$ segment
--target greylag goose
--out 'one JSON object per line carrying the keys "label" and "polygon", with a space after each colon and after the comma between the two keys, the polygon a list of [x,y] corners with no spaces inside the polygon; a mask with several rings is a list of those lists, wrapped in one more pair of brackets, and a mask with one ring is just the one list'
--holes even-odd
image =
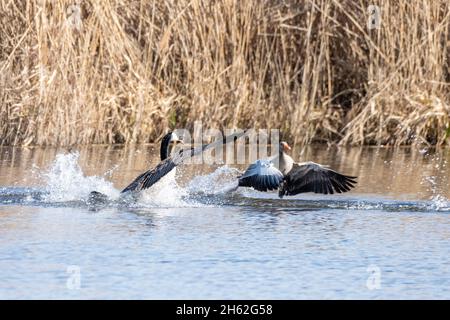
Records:
{"label": "greylag goose", "polygon": [[[238,178],[238,186],[243,187],[251,187],[259,191],[263,191],[278,190],[278,194],[280,198],[286,195],[295,195],[301,193],[312,192],[316,193],[329,194],[346,192],[353,188],[356,183],[356,177],[344,175],[333,170],[323,165],[312,162],[296,163],[286,152],[292,148],[284,141],[280,143],[279,154],[271,158],[262,160],[258,160],[249,166],[246,170],[243,175]],[[274,164],[278,159],[278,169]]]}

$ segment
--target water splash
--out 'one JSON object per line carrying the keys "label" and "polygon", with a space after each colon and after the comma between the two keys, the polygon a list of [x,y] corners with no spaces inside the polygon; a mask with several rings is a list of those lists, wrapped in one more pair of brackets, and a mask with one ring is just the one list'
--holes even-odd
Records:
{"label": "water splash", "polygon": [[[149,189],[142,191],[138,198],[122,197],[119,190],[115,189],[112,183],[103,177],[95,176],[86,176],[82,170],[78,163],[80,154],[77,152],[67,154],[58,154],[49,169],[40,175],[45,182],[44,193],[42,200],[47,203],[78,202],[88,203],[89,195],[94,190],[106,195],[109,200],[109,205],[114,205],[115,202],[132,207],[177,207],[196,206],[201,205],[193,199],[189,199],[189,194],[188,190],[179,186],[175,179],[176,172],[175,168]],[[106,172],[103,176],[109,176],[113,170],[117,169],[117,166]]]}
{"label": "water splash", "polygon": [[[426,176],[424,179],[425,182],[429,184],[429,189],[432,194],[430,198],[430,202],[428,205],[429,209],[437,211],[449,211],[450,209],[450,203],[448,199],[444,196],[440,194],[438,187],[438,184],[435,176]],[[436,165],[437,167],[435,168],[439,169],[438,165]]]}
{"label": "water splash", "polygon": [[57,202],[78,201],[87,199],[90,192],[94,190],[105,194],[112,199],[117,199],[119,196],[119,191],[113,187],[113,184],[101,177],[95,176],[85,176],[81,168],[78,163],[79,155],[78,151],[67,154],[58,154],[47,172],[42,173],[42,177],[46,184],[45,189],[46,193],[42,199],[47,202]]}
{"label": "water splash", "polygon": [[176,168],[171,171],[159,181],[150,188],[142,191],[138,201],[137,205],[141,206],[162,207],[185,207],[195,205],[197,204],[193,201],[189,201],[188,197],[188,193],[186,189],[180,187],[176,181]]}
{"label": "water splash", "polygon": [[437,211],[450,211],[450,203],[447,198],[439,194],[432,196],[431,199],[430,209]]}
{"label": "water splash", "polygon": [[319,196],[301,195],[297,197],[278,199],[277,193],[263,193],[247,188],[237,188],[237,178],[240,173],[238,169],[222,166],[210,174],[194,177],[185,188],[177,184],[175,169],[149,189],[142,192],[136,202],[134,198],[129,201],[120,196],[120,192],[105,177],[109,172],[102,176],[86,176],[79,165],[79,152],[65,154],[58,154],[49,169],[39,175],[45,182],[44,188],[0,188],[0,204],[11,204],[18,203],[48,205],[78,206],[88,205],[87,200],[90,192],[94,190],[104,193],[109,197],[106,207],[124,206],[133,208],[178,207],[195,207],[231,205],[235,206],[290,209],[295,210],[309,209],[378,210],[393,212],[417,211],[426,212],[450,212],[450,201],[440,193],[436,177],[432,175],[427,175],[422,182],[428,184],[432,195],[427,201],[391,201],[371,198],[363,199],[345,198],[341,197],[330,199]]}
{"label": "water splash", "polygon": [[218,168],[213,172],[209,174],[201,176],[197,176],[192,179],[188,184],[187,189],[190,194],[211,196],[222,195],[227,194],[236,190],[238,186],[237,176],[241,173],[238,169],[227,167],[229,166],[225,165]]}

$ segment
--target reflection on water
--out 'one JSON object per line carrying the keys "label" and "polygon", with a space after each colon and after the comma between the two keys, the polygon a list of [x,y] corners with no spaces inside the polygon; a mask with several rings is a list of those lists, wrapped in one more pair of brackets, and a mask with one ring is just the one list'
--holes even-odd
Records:
{"label": "reflection on water", "polygon": [[[449,255],[450,225],[449,219],[448,160],[450,156],[447,150],[432,150],[368,148],[335,148],[313,147],[293,151],[299,161],[311,160],[327,164],[344,173],[358,176],[358,186],[354,191],[342,195],[326,196],[307,194],[279,200],[275,193],[261,193],[250,190],[230,191],[235,178],[245,166],[211,166],[193,165],[180,167],[174,177],[169,177],[137,203],[125,203],[118,197],[119,191],[137,175],[158,162],[158,152],[151,146],[95,146],[76,149],[79,154],[56,148],[0,148],[0,298],[314,298],[450,298]],[[102,191],[112,199],[107,204],[93,209],[86,201],[86,196],[93,189]]]}

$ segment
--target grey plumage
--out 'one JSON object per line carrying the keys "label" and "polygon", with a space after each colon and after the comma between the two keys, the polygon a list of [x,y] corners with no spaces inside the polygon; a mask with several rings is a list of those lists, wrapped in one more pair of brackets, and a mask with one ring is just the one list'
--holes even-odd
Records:
{"label": "grey plumage", "polygon": [[258,160],[249,166],[243,175],[239,177],[239,186],[248,187],[252,187],[259,191],[265,191],[276,190],[280,184],[283,179],[283,175],[274,165],[272,161],[268,160]]}
{"label": "grey plumage", "polygon": [[273,160],[276,159],[258,160],[249,166],[242,176],[240,176],[238,185],[242,187],[251,187],[259,191],[269,191],[278,189],[280,198],[286,195],[295,195],[300,193],[311,192],[326,194],[330,194],[346,192],[355,187],[357,177],[344,175],[322,165],[313,162],[295,163],[292,158],[283,151],[291,149],[284,141],[280,145],[280,151],[278,157],[279,169],[275,167]]}

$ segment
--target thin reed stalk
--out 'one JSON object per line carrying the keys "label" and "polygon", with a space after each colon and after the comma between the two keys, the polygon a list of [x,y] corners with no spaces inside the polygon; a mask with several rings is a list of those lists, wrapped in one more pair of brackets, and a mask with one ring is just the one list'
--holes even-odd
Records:
{"label": "thin reed stalk", "polygon": [[[191,128],[197,119],[214,128],[249,127],[282,130],[283,138],[301,145],[316,142],[347,144],[447,144],[450,131],[450,2],[446,0],[393,1],[385,0],[281,0],[277,1],[203,0],[110,0],[28,0],[16,1],[0,0],[0,145],[64,145],[102,143],[138,143],[155,141],[171,127]],[[381,24],[379,29],[367,28],[369,4],[381,8]]]}

